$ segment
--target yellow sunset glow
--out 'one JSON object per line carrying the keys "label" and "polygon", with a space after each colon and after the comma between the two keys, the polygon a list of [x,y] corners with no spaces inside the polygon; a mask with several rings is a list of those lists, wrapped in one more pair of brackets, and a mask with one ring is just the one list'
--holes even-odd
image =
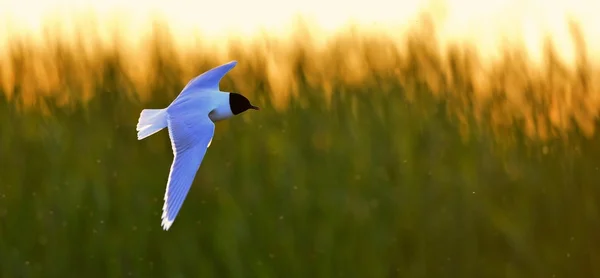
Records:
{"label": "yellow sunset glow", "polygon": [[[351,1],[318,0],[296,1],[259,0],[253,1],[230,0],[216,1],[202,1],[180,0],[164,1],[70,0],[54,1],[32,0],[4,0],[0,2],[1,33],[8,34],[39,33],[41,28],[51,19],[65,26],[72,24],[79,18],[92,14],[98,21],[101,28],[111,28],[118,21],[119,29],[133,39],[144,35],[150,20],[158,16],[164,19],[172,29],[177,40],[185,44],[199,33],[216,40],[235,34],[246,38],[261,32],[266,32],[273,35],[285,35],[296,17],[307,19],[315,26],[314,32],[322,36],[327,36],[328,32],[335,31],[351,22],[365,28],[374,28],[398,34],[405,26],[419,24],[417,16],[420,12],[430,14],[437,24],[441,40],[466,40],[476,45],[484,55],[493,55],[501,41],[524,43],[533,59],[540,58],[538,54],[544,34],[553,36],[562,57],[570,62],[574,57],[568,27],[568,19],[579,22],[590,49],[600,49],[600,19],[596,14],[600,7],[600,1],[584,0],[506,0],[484,1],[471,0],[391,1],[387,0]],[[599,58],[597,51],[593,51],[594,58]]]}

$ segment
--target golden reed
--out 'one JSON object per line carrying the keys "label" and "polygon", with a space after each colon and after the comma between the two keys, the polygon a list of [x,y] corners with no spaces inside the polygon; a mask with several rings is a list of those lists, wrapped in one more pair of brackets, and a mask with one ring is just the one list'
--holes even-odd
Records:
{"label": "golden reed", "polygon": [[600,73],[597,60],[588,51],[585,37],[576,21],[567,22],[574,55],[567,62],[555,46],[558,42],[548,37],[538,54],[538,63],[531,60],[531,53],[518,44],[508,44],[497,52],[495,58],[483,57],[476,44],[465,40],[451,41],[437,35],[443,23],[431,13],[423,13],[410,24],[397,28],[377,29],[358,24],[349,24],[326,37],[316,33],[317,27],[308,20],[298,19],[285,37],[262,33],[251,37],[231,36],[216,41],[199,35],[182,43],[165,21],[158,18],[141,33],[134,35],[123,32],[118,20],[103,26],[90,14],[80,18],[80,22],[69,26],[49,20],[38,33],[32,35],[4,32],[0,47],[0,88],[7,99],[21,109],[34,108],[42,112],[47,109],[46,101],[51,99],[54,105],[63,106],[86,102],[95,94],[107,90],[117,90],[127,96],[146,102],[157,86],[169,83],[181,86],[192,77],[213,66],[234,59],[241,62],[230,75],[237,90],[251,94],[260,84],[264,84],[276,109],[284,109],[290,97],[301,94],[300,81],[328,97],[339,88],[379,88],[384,93],[403,88],[409,100],[415,100],[418,94],[427,93],[447,102],[449,110],[465,123],[471,118],[498,131],[519,125],[532,138],[545,139],[564,136],[576,127],[587,136],[593,136],[600,105]]}

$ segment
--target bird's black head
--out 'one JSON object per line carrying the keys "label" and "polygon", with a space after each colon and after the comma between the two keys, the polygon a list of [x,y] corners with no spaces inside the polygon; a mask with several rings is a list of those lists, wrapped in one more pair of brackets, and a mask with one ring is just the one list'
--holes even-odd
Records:
{"label": "bird's black head", "polygon": [[247,98],[240,94],[236,93],[230,93],[229,98],[230,109],[234,115],[237,115],[249,109],[259,110],[259,108],[251,104],[249,100]]}

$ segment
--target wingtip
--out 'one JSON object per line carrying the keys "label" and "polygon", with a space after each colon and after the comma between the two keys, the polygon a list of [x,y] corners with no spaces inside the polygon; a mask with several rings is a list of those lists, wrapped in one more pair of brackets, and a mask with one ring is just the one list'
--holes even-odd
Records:
{"label": "wingtip", "polygon": [[[168,218],[167,207],[167,196],[165,195],[164,199],[165,201],[163,205],[162,213],[161,218],[162,222],[161,223],[161,227],[164,229],[162,230],[168,231],[172,224],[174,219],[169,220]],[[167,190],[168,192],[168,187]]]}
{"label": "wingtip", "polygon": [[162,227],[164,231],[168,231],[169,229],[173,223],[173,221],[171,221],[166,218],[165,217],[162,221],[161,226]]}

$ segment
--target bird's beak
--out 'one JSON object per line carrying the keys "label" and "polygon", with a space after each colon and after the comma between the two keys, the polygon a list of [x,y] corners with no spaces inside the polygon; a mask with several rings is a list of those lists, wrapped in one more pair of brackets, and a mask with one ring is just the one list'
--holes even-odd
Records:
{"label": "bird's beak", "polygon": [[258,110],[260,110],[260,108],[256,106],[253,106],[252,104],[251,109]]}

